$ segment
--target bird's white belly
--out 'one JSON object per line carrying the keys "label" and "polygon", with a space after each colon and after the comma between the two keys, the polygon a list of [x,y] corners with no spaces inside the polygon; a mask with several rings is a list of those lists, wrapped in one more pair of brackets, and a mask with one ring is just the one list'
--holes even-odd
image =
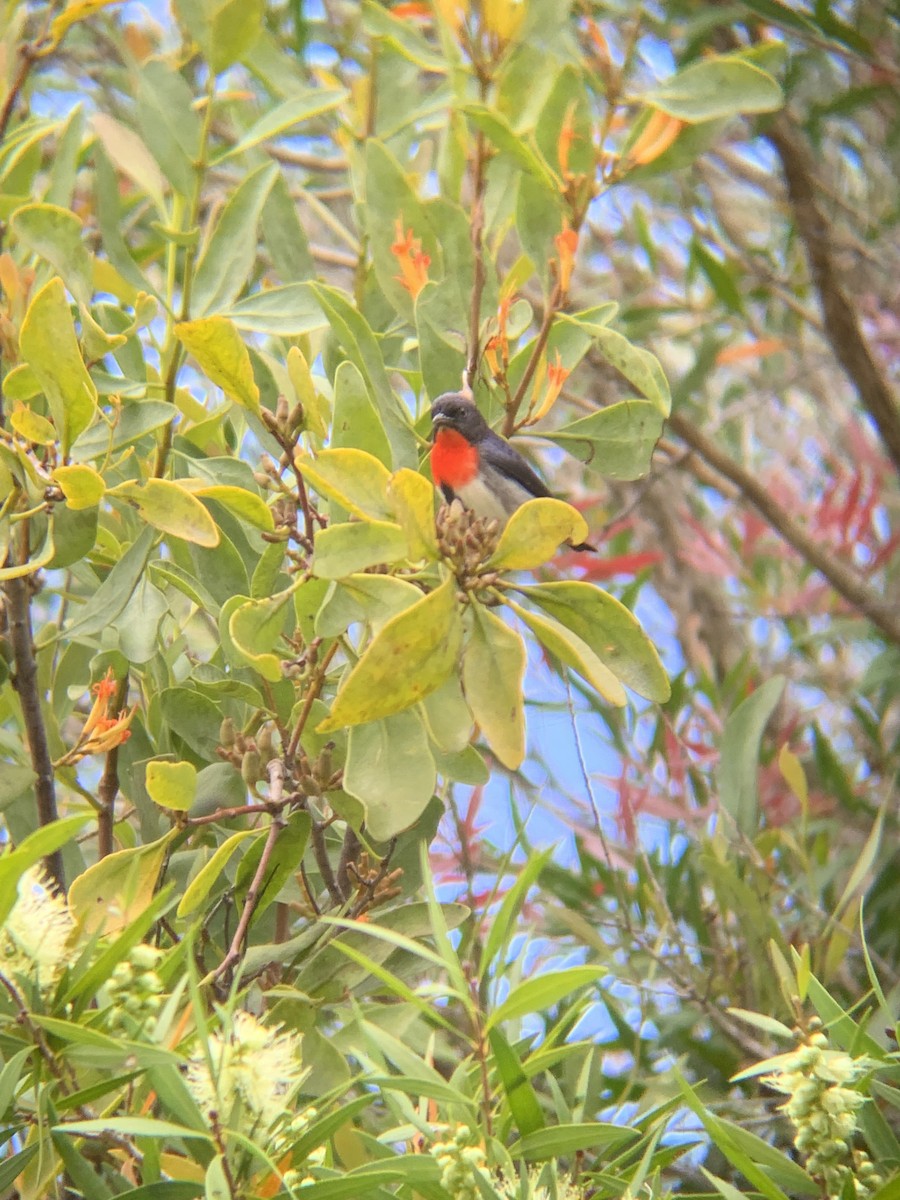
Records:
{"label": "bird's white belly", "polygon": [[513,481],[501,476],[496,472],[492,472],[492,487],[488,487],[481,477],[477,477],[468,483],[454,490],[464,506],[486,520],[498,520],[502,526],[519,506],[531,497],[526,490]]}

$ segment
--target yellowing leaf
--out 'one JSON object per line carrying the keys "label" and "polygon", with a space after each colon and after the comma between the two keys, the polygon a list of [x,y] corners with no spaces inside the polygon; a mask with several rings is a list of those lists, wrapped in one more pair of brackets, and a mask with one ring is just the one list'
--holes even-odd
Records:
{"label": "yellowing leaf", "polygon": [[297,399],[303,405],[304,419],[304,427],[323,439],[328,433],[328,404],[317,392],[307,361],[298,347],[294,346],[289,349],[286,364],[289,378]]}
{"label": "yellowing leaf", "polygon": [[[51,421],[19,403],[10,414],[9,421],[16,433],[30,442],[41,445],[48,445],[54,443],[57,439],[56,429]],[[27,371],[31,370],[26,366]]]}
{"label": "yellowing leaf", "polygon": [[462,623],[456,596],[456,581],[449,577],[440,587],[386,623],[340,687],[330,715],[317,726],[317,732],[324,733],[380,719],[405,710],[441,686],[455,668],[462,639]]}
{"label": "yellowing leaf", "polygon": [[256,830],[242,830],[232,835],[220,846],[187,887],[175,913],[180,918],[187,916],[201,904],[217,880],[221,875],[225,865],[239,844],[247,838],[256,836]]}
{"label": "yellowing leaf", "polygon": [[403,468],[392,476],[388,488],[388,496],[393,505],[396,516],[407,538],[409,551],[408,556],[413,562],[423,559],[436,559],[439,555],[436,536],[433,487],[426,478],[417,472],[407,468]]}
{"label": "yellowing leaf", "polygon": [[298,468],[311,485],[320,495],[335,501],[356,516],[389,519],[393,517],[392,507],[387,497],[387,491],[390,475],[383,463],[367,452],[356,448],[340,448],[321,451],[314,459],[306,455],[298,455],[295,461]]}
{"label": "yellowing leaf", "polygon": [[103,477],[91,467],[86,465],[58,466],[51,475],[64,494],[70,508],[75,511],[96,506],[105,494],[106,486]]}
{"label": "yellowing leaf", "polygon": [[178,834],[178,830],[172,830],[159,840],[148,845],[119,851],[107,856],[87,869],[72,882],[68,897],[70,908],[85,937],[101,931],[106,937],[122,930],[139,916],[151,903],[169,844]]}
{"label": "yellowing leaf", "polygon": [[57,45],[71,26],[92,16],[102,9],[121,2],[121,0],[70,0],[62,12],[54,18],[51,24],[50,35],[53,46]]}
{"label": "yellowing leaf", "polygon": [[375,565],[394,562],[407,556],[407,541],[400,526],[390,522],[376,521],[362,521],[331,525],[316,532],[313,571],[319,578],[340,579]]}
{"label": "yellowing leaf", "polygon": [[274,521],[271,511],[259,495],[244,488],[232,485],[211,485],[200,480],[187,479],[178,481],[180,486],[199,498],[216,501],[221,504],[241,520],[261,530],[270,531],[274,530]]}
{"label": "yellowing leaf", "polygon": [[60,440],[62,455],[66,456],[73,442],[91,423],[97,406],[97,391],[81,357],[72,317],[62,281],[55,276],[32,298],[20,334],[20,349],[46,396]]}
{"label": "yellowing leaf", "polygon": [[124,498],[134,503],[149,524],[162,531],[198,545],[212,548],[219,544],[219,533],[214,521],[202,503],[176,482],[163,479],[149,479],[145,484],[127,483],[110,490],[109,494]]}
{"label": "yellowing leaf", "polygon": [[502,764],[512,770],[518,768],[525,756],[525,726],[523,685],[526,662],[526,650],[522,638],[491,611],[478,603],[471,606],[473,624],[463,657],[463,684],[468,704],[490,747]]}
{"label": "yellowing leaf", "polygon": [[803,765],[797,756],[785,742],[779,753],[778,766],[782,776],[800,802],[802,809],[806,810],[808,802],[808,786]]}
{"label": "yellowing leaf", "polygon": [[155,160],[146,145],[136,133],[106,113],[96,113],[91,120],[95,132],[108,156],[119,170],[135,183],[139,189],[151,199],[160,215],[165,218],[166,212],[165,195],[167,183]]}
{"label": "yellowing leaf", "polygon": [[624,706],[627,698],[624,688],[614,674],[600,660],[589,646],[578,635],[552,619],[529,611],[507,599],[507,604],[532,631],[549,652],[565,664],[571,667],[584,677],[604,699],[617,706]]}
{"label": "yellowing leaf", "polygon": [[537,567],[552,557],[563,542],[581,543],[588,535],[588,527],[584,519],[574,508],[562,501],[551,498],[539,498],[528,501],[513,513],[502,533],[498,546],[489,564],[498,569],[529,569]]}
{"label": "yellowing leaf", "polygon": [[196,794],[197,782],[197,772],[194,766],[188,762],[151,761],[146,765],[145,784],[148,793],[154,802],[164,808],[182,812],[188,811],[193,803]]}
{"label": "yellowing leaf", "polygon": [[282,677],[281,661],[273,651],[282,634],[292,598],[298,587],[290,587],[274,596],[249,600],[241,604],[229,617],[228,632],[236,650],[258,673],[271,682],[278,682]]}
{"label": "yellowing leaf", "polygon": [[176,336],[193,356],[202,371],[213,383],[222,388],[229,398],[258,415],[259,411],[259,389],[255,382],[249,352],[233,322],[223,316],[209,316],[192,321],[180,322],[175,327]]}

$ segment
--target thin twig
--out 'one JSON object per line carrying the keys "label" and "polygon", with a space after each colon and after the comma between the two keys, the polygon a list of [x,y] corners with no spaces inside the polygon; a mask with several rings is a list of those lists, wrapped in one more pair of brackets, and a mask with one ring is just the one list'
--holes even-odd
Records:
{"label": "thin twig", "polygon": [[[98,859],[102,859],[113,852],[113,833],[116,798],[119,790],[118,766],[119,746],[115,746],[106,753],[104,769],[98,786],[97,799],[99,804],[98,825]],[[111,711],[118,714],[124,707],[128,689],[128,673],[119,682]]]}
{"label": "thin twig", "polygon": [[508,437],[516,430],[516,416],[524,398],[547,344],[557,310],[563,298],[558,282],[554,287],[549,300],[544,310],[541,326],[530,356],[512,401],[507,407],[502,430],[503,434]]}
{"label": "thin twig", "polygon": [[[38,820],[41,828],[58,820],[54,773],[40,697],[31,619],[30,584],[27,577],[9,579],[5,585],[8,601],[8,620],[15,670],[12,683],[19,697],[28,748],[35,777],[35,792]],[[65,883],[61,850],[57,849],[44,859],[46,868],[56,887],[63,892]],[[28,562],[27,522],[22,522],[20,565]],[[10,554],[6,562],[13,561]]]}
{"label": "thin twig", "polygon": [[738,488],[742,494],[761,514],[773,529],[811,565],[823,575],[837,592],[895,643],[900,645],[900,611],[897,606],[863,581],[856,572],[835,556],[802,527],[800,523],[774,499],[771,493],[759,479],[737,463],[710,438],[683,415],[676,413],[668,418],[669,428],[691,446],[699,456]]}
{"label": "thin twig", "polygon": [[341,890],[334,874],[328,854],[324,833],[326,826],[321,822],[313,820],[311,832],[311,837],[315,859],[324,884],[332,900],[336,905],[341,906],[345,903],[347,897]]}

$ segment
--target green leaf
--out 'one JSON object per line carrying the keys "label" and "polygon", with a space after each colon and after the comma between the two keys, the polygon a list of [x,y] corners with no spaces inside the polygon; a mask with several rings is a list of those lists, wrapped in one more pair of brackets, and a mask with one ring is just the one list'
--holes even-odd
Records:
{"label": "green leaf", "polygon": [[388,488],[388,497],[406,537],[408,550],[407,557],[414,562],[424,559],[435,561],[439,556],[435,523],[434,487],[422,474],[404,467],[392,476]]}
{"label": "green leaf", "polygon": [[18,882],[25,871],[41,859],[55,852],[72,839],[85,825],[87,818],[82,814],[58,820],[40,828],[25,838],[15,850],[0,859],[0,924],[5,921],[16,900]]}
{"label": "green leaf", "polygon": [[664,419],[658,407],[649,401],[633,399],[616,403],[553,431],[542,432],[542,436],[560,445],[576,458],[607,478],[626,481],[640,478],[649,471],[653,452],[662,431]]}
{"label": "green leaf", "polygon": [[84,244],[82,223],[75,214],[67,209],[50,204],[32,204],[18,208],[10,221],[10,226],[17,239],[51,265],[78,301],[83,304],[89,304],[92,290],[92,269],[90,256]]}
{"label": "green leaf", "polygon": [[219,315],[178,323],[175,327],[176,336],[193,356],[201,370],[212,382],[223,389],[228,397],[259,415],[259,389],[255,381],[249,353],[233,322],[224,316]]}
{"label": "green leaf", "polygon": [[238,61],[250,50],[262,32],[265,9],[264,0],[178,0],[173,7],[202,51],[214,74],[218,75]]}
{"label": "green leaf", "polygon": [[611,595],[589,583],[577,581],[562,581],[517,589],[574,633],[591,648],[596,656],[628,687],[648,699],[663,703],[670,695],[669,681],[655,648],[632,613]]}
{"label": "green leaf", "polygon": [[385,624],[340,687],[329,717],[316,728],[323,733],[380,719],[405,710],[439,687],[455,668],[462,639],[462,623],[456,598],[456,582],[450,577],[440,587]]}
{"label": "green leaf", "polygon": [[114,852],[89,867],[72,882],[68,895],[70,910],[86,936],[101,931],[107,937],[125,928],[152,903],[158,878],[171,841],[178,831],[172,830],[160,839],[149,844]]}
{"label": "green leaf", "polygon": [[84,606],[79,610],[75,620],[65,628],[66,636],[71,639],[90,636],[99,632],[115,621],[125,607],[135,590],[144,570],[156,536],[155,531],[150,527],[143,529],[132,545],[128,548]]}
{"label": "green leaf", "polygon": [[329,408],[326,400],[321,396],[316,387],[306,358],[297,346],[292,346],[288,353],[286,365],[289,379],[294,391],[296,400],[303,406],[303,427],[322,439],[326,438],[330,429]]}
{"label": "green leaf", "polygon": [[54,1125],[53,1133],[81,1136],[101,1136],[105,1131],[132,1137],[201,1139],[207,1141],[212,1141],[211,1135],[207,1132],[152,1118],[135,1116],[101,1118]]}
{"label": "green leaf", "polygon": [[334,382],[334,414],[331,428],[330,447],[335,448],[358,448],[372,455],[389,469],[391,462],[391,450],[381,419],[370,396],[364,380],[356,366],[345,360],[337,369]]}
{"label": "green leaf", "polygon": [[123,403],[115,415],[115,425],[111,428],[104,422],[97,422],[79,436],[72,446],[71,458],[77,462],[104,457],[108,453],[132,444],[148,433],[154,432],[174,420],[178,413],[173,405],[162,401],[143,400],[137,403]]}
{"label": "green leaf", "polygon": [[588,536],[589,530],[586,522],[578,511],[563,501],[551,498],[542,497],[526,501],[511,516],[502,533],[489,565],[498,570],[532,569],[552,558],[562,543],[580,543]]}
{"label": "green leaf", "polygon": [[62,456],[67,456],[72,443],[92,422],[97,406],[97,390],[82,360],[71,314],[62,281],[55,276],[32,299],[20,331],[20,351],[44,390],[60,440]]}
{"label": "green leaf", "polygon": [[372,566],[394,562],[407,556],[407,538],[399,525],[386,521],[365,521],[332,525],[316,532],[313,571],[318,578],[339,579]]}
{"label": "green leaf", "polygon": [[276,683],[283,677],[281,660],[273,651],[280,641],[288,617],[292,615],[292,599],[295,587],[290,587],[275,595],[258,599],[251,599],[243,603],[231,613],[228,624],[229,632],[235,648],[257,672],[270,682]]}
{"label": "green leaf", "polygon": [[144,520],[161,531],[201,546],[210,548],[218,545],[219,537],[218,528],[204,505],[178,482],[166,479],[149,478],[144,484],[128,483],[120,484],[108,494],[133,502]]}
{"label": "green leaf", "polygon": [[[284,175],[280,173],[273,185],[263,210],[262,223],[264,239],[279,278],[288,281],[301,281],[315,278],[316,268],[309,247],[307,235],[299,218],[296,202],[292,196]],[[325,321],[317,304],[316,314],[320,320]]]}
{"label": "green leaf", "polygon": [[241,520],[255,528],[270,533],[274,528],[274,521],[271,510],[257,493],[238,486],[222,484],[209,484],[195,480],[178,480],[179,484],[197,498],[208,501],[214,501],[227,509]]}
{"label": "green leaf", "polygon": [[145,785],[150,798],[163,808],[186,813],[193,803],[196,794],[197,780],[197,769],[189,762],[150,761],[146,766]]}
{"label": "green leaf", "polygon": [[721,756],[717,776],[720,805],[732,817],[739,831],[748,836],[753,836],[758,830],[758,802],[757,779],[761,739],[766,725],[782,696],[786,681],[783,676],[774,676],[736,707],[726,721],[721,740]]}
{"label": "green leaf", "polygon": [[[261,892],[254,910],[254,916],[258,917],[272,903],[277,899],[283,887],[299,868],[311,832],[311,818],[309,812],[299,811],[293,813],[278,833],[267,867]],[[240,861],[236,874],[234,887],[238,903],[243,904],[261,859],[268,835],[267,830],[258,834],[254,843]]]}
{"label": "green leaf", "polygon": [[525,723],[523,699],[523,685],[526,662],[526,652],[522,638],[491,611],[474,602],[471,607],[472,626],[463,657],[463,684],[468,704],[491,749],[505,767],[516,770],[525,756]]}
{"label": "green leaf", "polygon": [[218,880],[222,877],[226,864],[241,842],[250,837],[256,836],[256,830],[240,830],[229,837],[216,850],[212,856],[187,886],[176,911],[177,918],[187,917],[200,906]]}
{"label": "green leaf", "polygon": [[545,1124],[540,1103],[534,1088],[525,1074],[518,1056],[498,1028],[492,1028],[489,1033],[492,1055],[517,1131],[522,1137],[542,1128]]}
{"label": "green leaf", "polygon": [[638,1131],[625,1126],[599,1122],[588,1122],[577,1124],[559,1124],[530,1133],[511,1145],[509,1150],[511,1157],[528,1161],[541,1161],[547,1159],[568,1157],[579,1151],[611,1149],[638,1136]]}
{"label": "green leaf", "polygon": [[545,190],[552,194],[557,193],[558,181],[554,173],[531,147],[523,135],[514,131],[504,116],[480,104],[462,105],[462,110],[474,124],[502,154],[508,157],[521,169],[542,185]]}
{"label": "green leaf", "polygon": [[693,63],[642,97],[644,102],[686,122],[693,123],[745,113],[771,112],[783,107],[784,97],[778,83],[765,71],[735,56],[722,56]]}
{"label": "green leaf", "polygon": [[164,176],[183,197],[190,196],[196,180],[196,165],[200,156],[201,130],[200,118],[193,106],[194,97],[182,74],[160,58],[152,57],[144,62],[137,73],[137,119],[144,141],[159,165]]}
{"label": "green leaf", "polygon": [[355,726],[350,730],[343,782],[344,789],[365,807],[367,832],[377,841],[386,841],[416,823],[435,792],[436,771],[422,719],[418,712],[407,710],[382,719]]}
{"label": "green leaf", "polygon": [[600,660],[589,646],[576,634],[551,618],[533,613],[506,598],[507,604],[538,638],[544,647],[561,662],[577,671],[608,702],[620,707],[625,705],[627,699],[625,691],[618,679]]}
{"label": "green leaf", "polygon": [[531,977],[512,989],[504,1002],[487,1016],[486,1028],[490,1029],[504,1021],[517,1019],[526,1015],[542,1013],[572,992],[594,983],[605,971],[604,966],[574,966],[564,970],[547,972]]}
{"label": "green leaf", "polygon": [[390,478],[389,471],[381,461],[366,451],[353,448],[323,449],[315,458],[302,454],[297,455],[295,462],[304,477],[320,495],[336,502],[356,516],[389,519],[393,517],[392,507],[387,497],[387,489]]}
{"label": "green leaf", "polygon": [[327,321],[310,285],[305,283],[293,283],[285,286],[253,292],[225,309],[221,315],[229,318],[237,328],[248,332],[268,334],[275,336],[297,337],[323,329],[327,326]]}
{"label": "green leaf", "polygon": [[417,451],[409,414],[392,390],[379,344],[368,324],[359,312],[354,309],[346,296],[337,289],[319,283],[309,284],[317,298],[335,336],[366,382],[383,424],[391,445],[394,467],[413,466],[417,461]]}
{"label": "green leaf", "polygon": [[622,334],[600,325],[592,331],[594,339],[600,352],[641,394],[651,401],[663,416],[668,416],[671,409],[671,395],[668,381],[656,357],[646,350],[631,343]]}
{"label": "green leaf", "polygon": [[160,623],[163,617],[170,609],[165,596],[148,577],[143,576],[116,622],[121,651],[129,661],[138,664],[147,663],[156,654],[158,646],[157,641]]}
{"label": "green leaf", "polygon": [[278,172],[276,164],[268,162],[245,177],[222,209],[208,244],[197,266],[192,295],[192,310],[199,316],[225,308],[233,302],[252,275],[256,260],[258,239],[257,230],[264,205]]}
{"label": "green leaf", "polygon": [[296,125],[339,107],[350,95],[346,90],[311,88],[282,102],[263,114],[241,137],[238,141],[215,160],[216,164],[280,135]]}
{"label": "green leaf", "polygon": [[361,573],[348,575],[332,588],[316,614],[314,632],[319,637],[338,637],[354,622],[368,621],[376,632],[389,620],[422,598],[421,590],[407,581],[387,575]]}

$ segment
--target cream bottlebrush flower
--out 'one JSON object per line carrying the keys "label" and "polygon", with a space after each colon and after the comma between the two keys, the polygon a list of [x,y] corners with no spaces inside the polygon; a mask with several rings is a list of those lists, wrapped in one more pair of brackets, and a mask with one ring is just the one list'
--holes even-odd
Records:
{"label": "cream bottlebrush flower", "polygon": [[230,1027],[223,1033],[211,1033],[206,1053],[199,1046],[190,1059],[186,1080],[189,1089],[205,1116],[215,1112],[221,1125],[260,1139],[270,1137],[287,1112],[292,1097],[305,1073],[300,1062],[300,1039],[298,1035],[279,1032],[281,1027],[268,1028],[248,1012],[237,1012],[230,1018]]}
{"label": "cream bottlebrush flower", "polygon": [[18,898],[0,930],[0,970],[9,977],[24,977],[33,981],[42,992],[47,992],[56,982],[70,959],[69,944],[75,925],[65,897],[56,893],[42,867],[31,867],[25,871],[18,883]]}

